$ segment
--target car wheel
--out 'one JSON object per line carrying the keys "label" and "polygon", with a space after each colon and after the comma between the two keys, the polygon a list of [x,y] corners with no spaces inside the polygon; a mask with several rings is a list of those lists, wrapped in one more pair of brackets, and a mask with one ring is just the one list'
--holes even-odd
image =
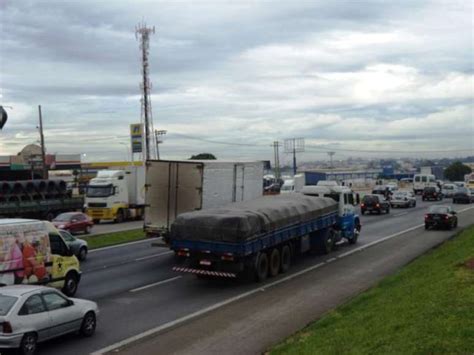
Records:
{"label": "car wheel", "polygon": [[280,252],[278,248],[273,248],[273,249],[270,254],[269,267],[269,276],[272,277],[277,276],[280,270],[280,265],[281,259]]}
{"label": "car wheel", "polygon": [[284,273],[289,270],[289,269],[291,265],[291,250],[289,246],[290,245],[284,245],[281,250],[281,267],[280,269],[281,273]]}
{"label": "car wheel", "polygon": [[85,234],[90,234],[91,232],[91,226],[87,225],[89,226],[86,226],[84,233],[85,231]]}
{"label": "car wheel", "polygon": [[422,201],[425,201],[426,200],[423,196],[422,199]]}
{"label": "car wheel", "polygon": [[429,225],[427,224],[425,224],[425,230],[428,230],[429,229]]}
{"label": "car wheel", "polygon": [[93,335],[95,331],[96,327],[96,317],[94,312],[90,311],[91,312],[86,313],[82,321],[80,330],[80,334],[85,337],[89,337]]}
{"label": "car wheel", "polygon": [[79,252],[78,257],[80,261],[84,261],[86,260],[88,251],[86,247],[81,247]]}
{"label": "car wheel", "polygon": [[257,257],[255,267],[255,275],[256,281],[261,282],[265,280],[267,278],[268,274],[268,269],[269,265],[268,258],[267,254],[263,252],[260,252]]}
{"label": "car wheel", "polygon": [[115,223],[122,223],[124,219],[123,211],[121,209],[117,211],[117,214],[115,219]]}
{"label": "car wheel", "polygon": [[93,219],[93,223],[95,224],[99,224],[100,223],[100,219]]}
{"label": "car wheel", "polygon": [[62,287],[62,292],[66,295],[70,297],[73,297],[77,290],[78,284],[78,279],[74,272],[69,272],[66,276],[63,288]]}
{"label": "car wheel", "polygon": [[365,210],[361,210],[361,214],[364,215],[365,214]]}
{"label": "car wheel", "polygon": [[23,337],[21,341],[20,348],[20,353],[24,355],[31,355],[35,354],[37,346],[37,335],[34,333],[26,333]]}

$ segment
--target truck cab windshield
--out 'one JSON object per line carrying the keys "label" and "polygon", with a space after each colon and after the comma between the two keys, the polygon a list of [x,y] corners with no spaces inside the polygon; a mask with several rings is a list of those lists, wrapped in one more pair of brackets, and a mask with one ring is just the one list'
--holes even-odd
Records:
{"label": "truck cab windshield", "polygon": [[110,196],[114,194],[114,189],[112,185],[106,185],[104,186],[88,186],[87,191],[87,197],[106,197]]}

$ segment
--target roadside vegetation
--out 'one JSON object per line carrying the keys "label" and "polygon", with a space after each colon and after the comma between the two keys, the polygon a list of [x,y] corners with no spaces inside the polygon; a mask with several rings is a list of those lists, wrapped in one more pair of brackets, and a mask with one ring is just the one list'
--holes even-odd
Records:
{"label": "roadside vegetation", "polygon": [[465,354],[474,352],[474,226],[432,251],[419,258],[394,275],[385,279],[377,286],[361,294],[348,303],[330,312],[325,316],[272,349],[271,354],[331,354],[342,353],[365,354],[460,353]]}
{"label": "roadside vegetation", "polygon": [[134,229],[136,230],[123,231],[111,233],[89,236],[80,236],[80,238],[87,240],[89,249],[90,250],[108,246],[116,245],[139,240],[146,238],[144,231],[141,229]]}

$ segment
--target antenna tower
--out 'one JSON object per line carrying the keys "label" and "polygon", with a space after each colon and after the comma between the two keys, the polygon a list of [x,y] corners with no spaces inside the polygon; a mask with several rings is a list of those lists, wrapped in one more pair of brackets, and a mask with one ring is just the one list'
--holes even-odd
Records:
{"label": "antenna tower", "polygon": [[[135,34],[137,39],[140,43],[141,56],[142,62],[142,81],[140,84],[140,88],[142,92],[141,105],[141,119],[144,126],[145,135],[144,140],[144,151],[145,149],[144,160],[146,161],[151,159],[152,146],[150,143],[152,134],[154,134],[152,114],[150,92],[152,86],[149,77],[149,61],[148,57],[149,53],[149,42],[150,34],[155,34],[155,27],[147,28],[145,23],[141,23],[135,27]],[[154,150],[156,155],[156,144]]]}

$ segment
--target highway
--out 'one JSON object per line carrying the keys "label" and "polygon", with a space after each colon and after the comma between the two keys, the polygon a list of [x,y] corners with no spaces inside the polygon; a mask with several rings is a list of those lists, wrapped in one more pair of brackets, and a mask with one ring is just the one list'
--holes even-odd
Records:
{"label": "highway", "polygon": [[[424,202],[418,197],[417,207],[409,209],[392,209],[389,215],[369,215],[361,216],[363,227],[358,243],[354,246],[344,245],[340,246],[337,251],[325,256],[307,256],[296,262],[289,273],[269,280],[263,284],[258,284],[247,281],[219,280],[199,280],[191,275],[182,275],[172,272],[173,254],[166,249],[151,247],[149,239],[124,246],[113,247],[91,252],[87,261],[82,264],[83,277],[76,297],[97,301],[101,310],[97,331],[94,337],[85,339],[72,335],[67,336],[41,344],[39,348],[39,354],[85,354],[99,350],[156,327],[172,325],[174,321],[216,306],[228,300],[238,299],[280,279],[312,267],[316,268],[330,261],[334,266],[343,261],[336,258],[354,250],[388,237],[395,239],[405,231],[420,233],[425,231],[420,226],[423,222],[423,217],[429,205],[438,204],[434,202]],[[428,239],[420,244],[419,254],[431,247],[434,241]],[[471,211],[459,214],[460,225],[465,225],[472,220],[466,216]],[[390,253],[394,256],[403,253],[403,248],[390,248]],[[427,231],[440,238],[448,238],[450,233],[441,234],[435,231]],[[363,260],[364,252],[351,254],[351,258]],[[473,205],[453,205],[456,210],[466,209]],[[398,265],[394,258],[393,265]],[[332,272],[328,266],[327,272]],[[447,199],[444,204],[449,204]]]}

